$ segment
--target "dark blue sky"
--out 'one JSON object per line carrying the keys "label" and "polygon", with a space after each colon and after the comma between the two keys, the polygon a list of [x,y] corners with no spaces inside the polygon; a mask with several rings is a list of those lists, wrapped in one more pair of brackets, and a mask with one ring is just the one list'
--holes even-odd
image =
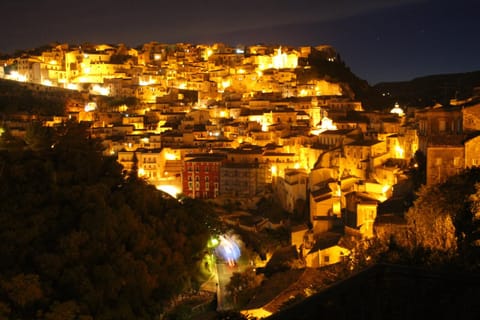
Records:
{"label": "dark blue sky", "polygon": [[85,42],[136,45],[151,41],[170,43],[182,42],[201,43],[224,42],[233,45],[263,43],[267,44],[306,45],[329,44],[336,48],[343,59],[355,74],[373,84],[383,81],[409,80],[424,75],[473,71],[480,70],[480,23],[477,19],[479,5],[476,0],[333,0],[244,0],[240,1],[200,0],[167,1],[157,0],[90,0],[76,1],[54,0],[3,0],[0,6],[2,13],[0,24],[1,35],[0,52],[11,53],[19,49],[27,49],[54,42],[64,42],[77,44]]}

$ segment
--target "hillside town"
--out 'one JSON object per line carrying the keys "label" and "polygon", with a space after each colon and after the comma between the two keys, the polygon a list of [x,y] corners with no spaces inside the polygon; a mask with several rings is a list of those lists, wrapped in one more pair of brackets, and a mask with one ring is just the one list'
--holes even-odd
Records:
{"label": "hillside town", "polygon": [[[290,225],[291,243],[303,258],[307,267],[315,268],[337,263],[350,253],[351,248],[339,240],[344,234],[366,238],[377,236],[388,237],[401,229],[406,200],[403,194],[409,171],[419,166],[418,154],[425,156],[426,185],[442,182],[466,168],[480,166],[480,96],[474,94],[466,100],[452,100],[448,106],[437,105],[421,109],[414,106],[385,105],[383,110],[372,110],[357,99],[348,84],[318,75],[318,67],[310,64],[313,57],[324,66],[341,64],[339,56],[331,46],[299,47],[257,45],[249,46],[167,44],[151,42],[134,49],[123,45],[54,45],[42,51],[4,59],[0,68],[0,78],[19,82],[38,92],[72,91],[65,114],[46,116],[35,114],[15,114],[2,119],[2,129],[17,137],[24,137],[29,123],[37,119],[45,126],[56,127],[72,120],[88,124],[91,137],[101,139],[106,156],[114,156],[127,175],[132,172],[173,197],[186,197],[208,200],[219,204],[236,203],[238,211],[246,212],[265,196],[277,199],[282,208],[291,215],[305,213],[305,221],[277,220],[232,213],[224,216],[225,221],[253,232]],[[106,104],[104,97],[114,98],[120,103]]]}
{"label": "hillside town", "polygon": [[[320,79],[309,73],[308,57],[315,54],[328,63],[336,63],[339,55],[329,46],[291,48],[267,46],[231,47],[223,44],[205,45],[179,44],[170,45],[152,42],[135,49],[124,46],[96,45],[70,46],[66,44],[57,45],[35,55],[24,55],[3,61],[0,73],[2,78],[33,85],[41,91],[59,87],[82,93],[77,100],[70,101],[65,114],[43,119],[44,126],[55,126],[72,119],[89,124],[92,137],[102,139],[107,155],[114,155],[128,173],[135,165],[139,176],[173,196],[181,195],[204,199],[237,199],[247,201],[271,191],[277,196],[285,210],[293,213],[299,200],[308,202],[310,222],[315,233],[328,231],[345,210],[354,215],[347,227],[366,236],[372,236],[377,206],[392,196],[394,186],[405,178],[404,170],[410,167],[417,151],[421,151],[427,158],[427,184],[437,183],[465,168],[480,165],[480,144],[476,134],[480,128],[480,105],[473,97],[465,101],[452,101],[451,106],[434,106],[420,111],[410,106],[404,110],[397,104],[385,107],[384,112],[368,111],[353,95],[347,84]],[[97,96],[135,97],[135,105],[123,104],[107,108],[98,105]],[[3,124],[15,135],[24,136],[28,115],[5,120]]]}

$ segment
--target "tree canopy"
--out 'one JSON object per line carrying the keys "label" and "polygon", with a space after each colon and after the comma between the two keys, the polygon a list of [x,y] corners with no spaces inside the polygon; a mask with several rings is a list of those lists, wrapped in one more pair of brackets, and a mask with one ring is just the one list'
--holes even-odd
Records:
{"label": "tree canopy", "polygon": [[460,256],[464,258],[472,256],[472,252],[478,250],[476,242],[478,235],[478,213],[480,194],[480,168],[470,168],[457,175],[451,177],[441,184],[424,186],[420,189],[417,199],[407,213],[406,217],[410,235],[409,237],[414,247],[421,248],[431,252],[437,252],[447,259]]}
{"label": "tree canopy", "polygon": [[69,124],[57,132],[53,146],[35,142],[35,148],[20,150],[2,150],[0,154],[0,258],[0,318],[23,319],[157,319],[166,302],[176,294],[195,285],[192,281],[208,238],[208,231],[205,222],[210,213],[206,207],[194,200],[188,199],[182,204],[139,179],[125,177],[115,159],[102,156],[99,142],[89,138],[84,128],[77,124]]}

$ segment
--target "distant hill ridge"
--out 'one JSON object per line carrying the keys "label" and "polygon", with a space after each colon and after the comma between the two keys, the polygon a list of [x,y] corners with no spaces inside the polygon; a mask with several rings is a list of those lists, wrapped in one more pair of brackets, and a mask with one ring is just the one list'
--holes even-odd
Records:
{"label": "distant hill ridge", "polygon": [[444,74],[432,75],[415,78],[409,81],[395,82],[385,82],[377,84],[373,87],[377,94],[391,101],[398,102],[403,105],[421,107],[432,106],[438,103],[444,105],[448,105],[451,99],[463,99],[471,97],[475,94],[475,88],[480,86],[480,71],[471,71],[473,72],[462,73]]}

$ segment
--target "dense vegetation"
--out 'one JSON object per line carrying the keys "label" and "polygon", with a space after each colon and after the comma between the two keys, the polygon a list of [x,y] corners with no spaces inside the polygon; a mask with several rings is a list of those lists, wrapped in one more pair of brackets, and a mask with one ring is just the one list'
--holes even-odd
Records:
{"label": "dense vegetation", "polygon": [[102,157],[98,142],[88,138],[85,129],[77,124],[69,124],[58,131],[41,136],[50,142],[36,143],[34,148],[2,149],[0,156],[0,318],[17,319],[157,319],[164,309],[165,303],[179,292],[196,286],[194,277],[208,237],[208,231],[204,222],[210,211],[200,203],[187,199],[182,203],[170,198],[134,176],[123,176],[121,169],[114,159]]}
{"label": "dense vegetation", "polygon": [[[66,90],[44,87],[39,85],[27,84],[23,84],[13,81],[0,79],[0,113],[5,114],[16,113],[21,112],[29,114],[46,115],[50,116],[57,115],[64,115],[66,102],[70,93]],[[48,89],[48,94],[41,92],[37,92],[33,89],[34,87]]]}
{"label": "dense vegetation", "polygon": [[426,186],[422,186],[417,193],[417,197],[405,216],[407,224],[403,232],[397,234],[388,239],[373,239],[360,243],[351,261],[357,264],[360,268],[373,263],[382,262],[405,264],[437,269],[456,269],[480,272],[480,168],[469,168],[458,174],[447,179],[444,183]]}

